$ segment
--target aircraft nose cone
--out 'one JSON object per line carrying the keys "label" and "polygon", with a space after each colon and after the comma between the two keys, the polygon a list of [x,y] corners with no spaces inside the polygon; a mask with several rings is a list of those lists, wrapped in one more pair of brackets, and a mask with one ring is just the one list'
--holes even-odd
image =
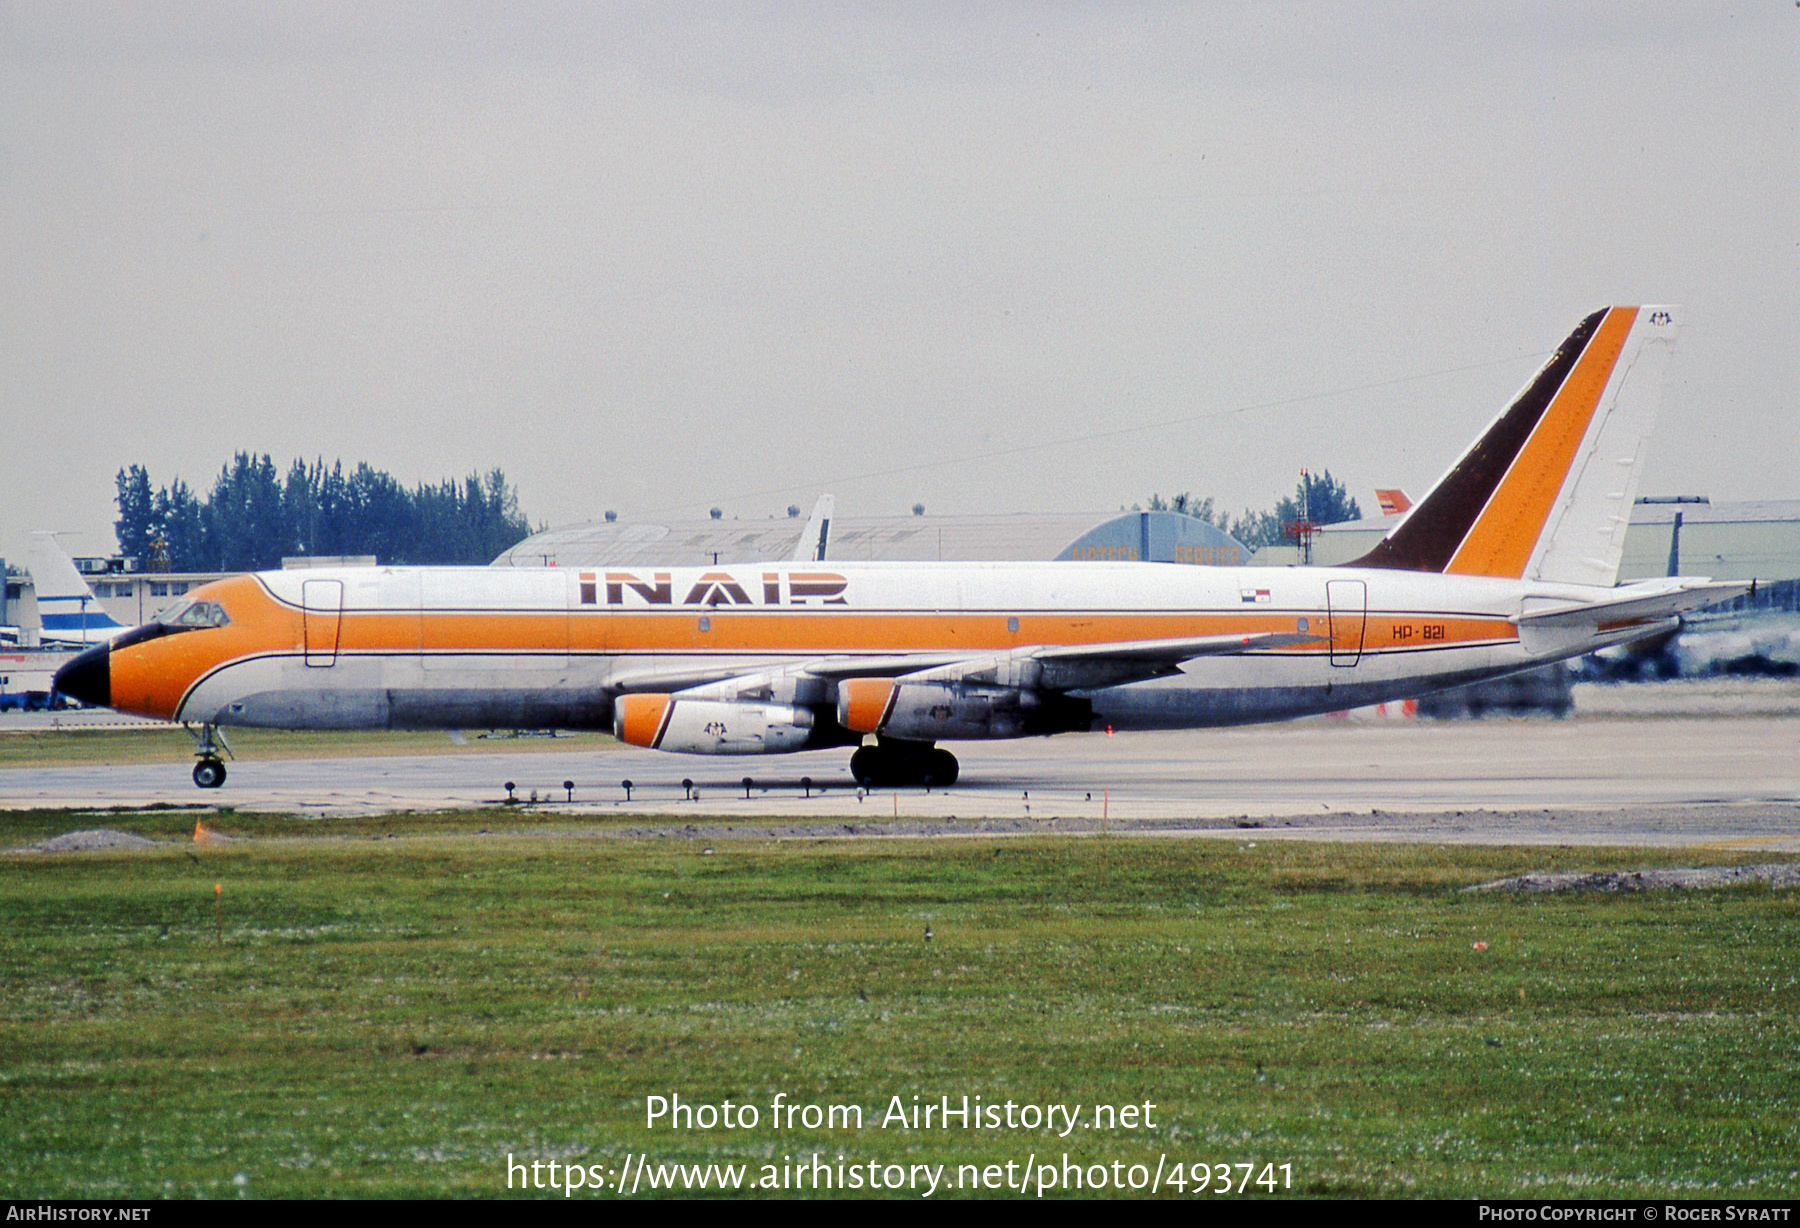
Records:
{"label": "aircraft nose cone", "polygon": [[54,689],[85,704],[104,707],[111,706],[110,681],[110,645],[100,645],[85,650],[58,670],[53,679]]}

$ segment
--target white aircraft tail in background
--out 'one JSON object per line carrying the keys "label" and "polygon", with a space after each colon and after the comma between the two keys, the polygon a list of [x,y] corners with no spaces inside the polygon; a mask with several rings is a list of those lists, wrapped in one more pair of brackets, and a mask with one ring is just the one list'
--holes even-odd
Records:
{"label": "white aircraft tail in background", "polygon": [[794,548],[790,561],[797,562],[819,562],[826,558],[831,521],[833,516],[835,500],[833,495],[825,494],[818,499],[805,530]]}
{"label": "white aircraft tail in background", "polygon": [[129,628],[117,622],[104,609],[66,551],[59,545],[53,532],[32,532],[28,558],[41,624],[40,640],[46,644],[93,645],[108,643]]}

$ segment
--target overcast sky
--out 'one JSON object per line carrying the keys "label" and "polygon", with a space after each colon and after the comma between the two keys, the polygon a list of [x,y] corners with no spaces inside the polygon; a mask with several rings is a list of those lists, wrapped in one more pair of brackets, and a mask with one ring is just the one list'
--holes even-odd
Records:
{"label": "overcast sky", "polygon": [[1330,468],[1368,509],[1375,484],[1422,492],[1585,313],[1608,303],[1680,302],[1686,314],[1643,490],[1731,498],[1800,498],[1800,9],[1791,3],[1277,4],[491,5],[9,4],[0,9],[0,554],[22,563],[30,529],[67,529],[74,554],[111,551],[115,472],[132,462],[205,490],[234,450],[370,462],[409,483],[503,467],[534,523],[705,512],[759,518],[831,490],[842,514],[1105,509],[1182,489],[1261,509],[1292,488],[1300,467]]}

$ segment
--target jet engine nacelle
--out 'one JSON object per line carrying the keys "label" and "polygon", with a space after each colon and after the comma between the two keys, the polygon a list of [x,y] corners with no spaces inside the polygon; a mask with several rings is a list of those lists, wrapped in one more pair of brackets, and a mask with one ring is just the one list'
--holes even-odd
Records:
{"label": "jet engine nacelle", "polygon": [[813,718],[810,710],[779,704],[690,699],[664,694],[631,694],[617,698],[614,710],[614,730],[620,740],[632,745],[676,753],[739,755],[804,750],[812,732]]}
{"label": "jet engine nacelle", "polygon": [[838,722],[855,733],[877,733],[892,738],[921,741],[1014,738],[1038,732],[1040,699],[1035,693],[1008,688],[982,688],[932,682],[913,683],[888,679],[852,679],[839,684]]}

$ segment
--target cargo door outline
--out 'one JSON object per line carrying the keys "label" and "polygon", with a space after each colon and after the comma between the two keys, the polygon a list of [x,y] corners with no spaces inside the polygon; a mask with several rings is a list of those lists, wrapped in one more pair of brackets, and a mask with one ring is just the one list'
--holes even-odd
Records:
{"label": "cargo door outline", "polygon": [[335,666],[340,636],[343,596],[343,582],[336,580],[306,580],[302,586],[302,603],[304,631],[304,660],[308,667],[330,667]]}
{"label": "cargo door outline", "polygon": [[1327,603],[1330,643],[1330,664],[1337,667],[1355,667],[1363,651],[1366,624],[1366,582],[1358,580],[1334,580],[1327,583]]}

